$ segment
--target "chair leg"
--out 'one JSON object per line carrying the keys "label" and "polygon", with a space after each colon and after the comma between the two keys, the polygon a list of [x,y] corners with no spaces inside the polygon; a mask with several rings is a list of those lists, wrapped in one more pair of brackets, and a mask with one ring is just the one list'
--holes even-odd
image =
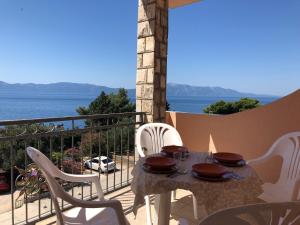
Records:
{"label": "chair leg", "polygon": [[193,200],[193,204],[194,216],[195,220],[199,220],[198,209],[197,199],[196,198],[194,194],[192,194]]}
{"label": "chair leg", "polygon": [[144,197],[146,206],[146,215],[147,225],[152,225],[152,218],[151,211],[150,196],[148,195]]}
{"label": "chair leg", "polygon": [[171,197],[172,201],[175,201],[176,199],[176,190],[175,190],[171,192]]}

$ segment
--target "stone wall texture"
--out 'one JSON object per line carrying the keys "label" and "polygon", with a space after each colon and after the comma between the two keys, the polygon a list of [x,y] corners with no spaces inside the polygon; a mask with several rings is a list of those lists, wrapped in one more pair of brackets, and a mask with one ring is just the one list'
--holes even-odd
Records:
{"label": "stone wall texture", "polygon": [[136,110],[138,111],[145,112],[147,116],[147,122],[165,122],[166,100],[166,85],[167,63],[168,30],[168,0],[139,0],[138,11],[138,29],[137,52],[137,64],[136,87]]}

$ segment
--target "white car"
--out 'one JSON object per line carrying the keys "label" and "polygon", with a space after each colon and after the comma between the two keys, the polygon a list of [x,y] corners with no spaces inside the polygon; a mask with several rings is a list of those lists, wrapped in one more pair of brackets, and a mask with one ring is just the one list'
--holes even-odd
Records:
{"label": "white car", "polygon": [[115,162],[111,159],[105,156],[101,156],[99,161],[99,157],[92,158],[91,160],[86,160],[84,164],[86,168],[96,170],[100,172],[108,172],[114,170],[116,166]]}

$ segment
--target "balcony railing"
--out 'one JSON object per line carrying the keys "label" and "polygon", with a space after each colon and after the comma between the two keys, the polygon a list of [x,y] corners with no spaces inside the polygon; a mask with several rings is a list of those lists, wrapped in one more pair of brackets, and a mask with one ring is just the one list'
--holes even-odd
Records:
{"label": "balcony railing", "polygon": [[[92,115],[70,117],[9,121],[0,121],[0,189],[3,184],[0,194],[0,223],[5,224],[24,224],[32,223],[53,215],[54,210],[50,196],[42,176],[36,173],[38,170],[27,155],[25,151],[26,147],[31,146],[37,148],[46,155],[62,170],[69,173],[79,174],[92,173],[98,173],[102,187],[105,193],[111,192],[129,185],[131,181],[131,171],[136,161],[135,146],[135,129],[144,123],[144,113],[122,113],[118,114]],[[63,183],[63,186],[72,196],[83,199],[93,199],[96,195],[96,190],[94,186],[89,183],[71,184]],[[65,209],[69,207],[67,203],[61,201],[61,207]],[[5,184],[9,184],[9,190],[5,192]]]}

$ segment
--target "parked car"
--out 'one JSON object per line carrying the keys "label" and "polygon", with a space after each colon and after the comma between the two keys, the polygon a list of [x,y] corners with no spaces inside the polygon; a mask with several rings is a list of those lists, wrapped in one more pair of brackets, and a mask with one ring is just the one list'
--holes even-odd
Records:
{"label": "parked car", "polygon": [[6,176],[6,172],[0,169],[0,190],[1,192],[5,192],[10,190],[10,183],[9,185],[8,180]]}
{"label": "parked car", "polygon": [[96,170],[100,172],[108,172],[114,170],[116,166],[116,163],[111,159],[105,156],[101,156],[100,158],[98,157],[93,158],[90,160],[86,160],[84,164],[86,168]]}

